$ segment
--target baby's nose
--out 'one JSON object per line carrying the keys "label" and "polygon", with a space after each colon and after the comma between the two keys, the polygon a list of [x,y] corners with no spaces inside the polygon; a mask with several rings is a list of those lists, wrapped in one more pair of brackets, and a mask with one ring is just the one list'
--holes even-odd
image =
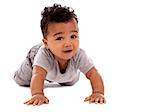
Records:
{"label": "baby's nose", "polygon": [[69,47],[73,45],[72,44],[71,40],[66,40],[64,44],[65,47]]}
{"label": "baby's nose", "polygon": [[64,46],[67,47],[71,47],[72,46],[71,42],[69,43],[65,43]]}

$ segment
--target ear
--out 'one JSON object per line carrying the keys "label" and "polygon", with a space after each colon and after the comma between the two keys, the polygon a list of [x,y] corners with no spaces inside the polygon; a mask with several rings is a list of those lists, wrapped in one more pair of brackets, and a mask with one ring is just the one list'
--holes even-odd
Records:
{"label": "ear", "polygon": [[42,41],[45,47],[48,48],[47,39],[43,38]]}

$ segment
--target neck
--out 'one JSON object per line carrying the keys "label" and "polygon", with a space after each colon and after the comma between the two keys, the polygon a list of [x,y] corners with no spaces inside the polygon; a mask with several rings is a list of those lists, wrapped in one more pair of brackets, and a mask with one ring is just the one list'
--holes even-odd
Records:
{"label": "neck", "polygon": [[66,67],[68,63],[69,60],[58,60],[58,64],[62,67]]}
{"label": "neck", "polygon": [[58,63],[60,70],[61,72],[62,70],[62,72],[66,70],[69,60],[65,60],[55,57],[55,58],[58,62]]}

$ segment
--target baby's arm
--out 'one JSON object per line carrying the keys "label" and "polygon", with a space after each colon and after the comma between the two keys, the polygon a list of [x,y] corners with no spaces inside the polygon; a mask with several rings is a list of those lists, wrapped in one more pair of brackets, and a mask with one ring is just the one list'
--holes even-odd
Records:
{"label": "baby's arm", "polygon": [[44,103],[48,103],[48,99],[44,96],[44,91],[43,93],[44,87],[44,82],[47,72],[47,71],[42,68],[38,66],[34,66],[33,69],[33,73],[30,86],[31,87],[31,91],[32,97],[31,99],[25,102],[25,104],[30,105],[30,104],[33,105],[40,105]]}
{"label": "baby's arm", "polygon": [[90,80],[92,88],[92,95],[88,96],[90,97],[85,98],[85,101],[89,101],[91,104],[92,102],[99,103],[105,103],[104,92],[104,86],[103,81],[100,75],[95,68],[94,66],[91,70],[86,73],[86,77]]}

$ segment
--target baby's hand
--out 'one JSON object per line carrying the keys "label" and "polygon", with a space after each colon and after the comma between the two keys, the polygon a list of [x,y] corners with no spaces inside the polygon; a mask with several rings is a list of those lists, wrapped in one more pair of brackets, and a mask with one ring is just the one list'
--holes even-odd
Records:
{"label": "baby's hand", "polygon": [[35,94],[37,95],[33,95],[31,99],[25,102],[24,104],[31,105],[35,106],[36,105],[48,104],[49,102],[48,97],[47,99],[44,95],[40,94]]}
{"label": "baby's hand", "polygon": [[106,101],[104,97],[105,96],[99,93],[94,93],[88,97],[86,97],[84,101],[87,102],[85,101],[89,101],[89,103],[97,103],[95,104],[99,103],[101,104],[106,103]]}

